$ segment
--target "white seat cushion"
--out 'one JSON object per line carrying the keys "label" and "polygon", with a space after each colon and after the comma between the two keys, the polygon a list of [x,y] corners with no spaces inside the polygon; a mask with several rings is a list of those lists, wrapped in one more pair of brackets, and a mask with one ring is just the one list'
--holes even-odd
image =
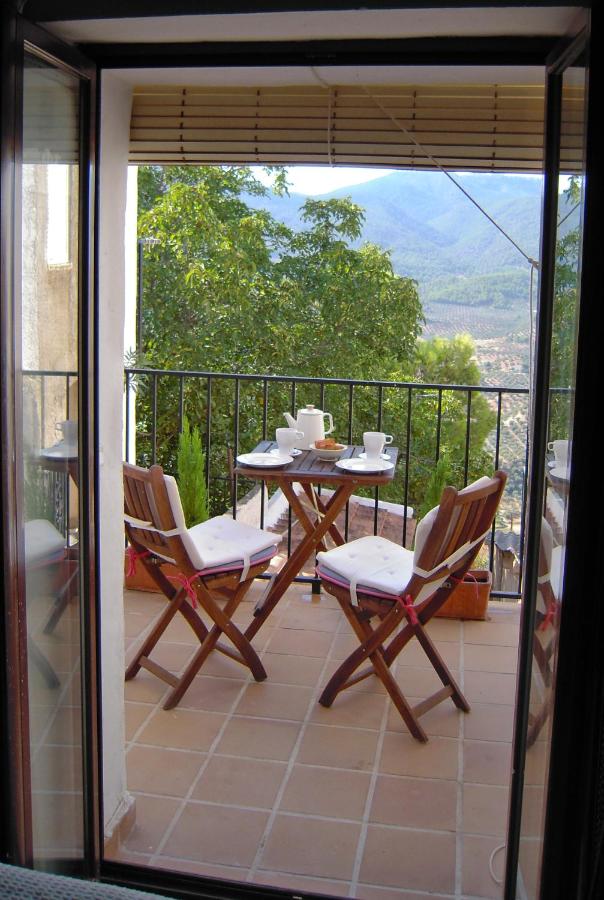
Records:
{"label": "white seat cushion", "polygon": [[176,527],[182,529],[181,538],[193,566],[199,571],[207,569],[241,568],[245,569],[254,562],[269,558],[276,552],[280,536],[240,522],[227,515],[218,516],[187,529],[177,484],[173,476],[164,475],[165,482]]}
{"label": "white seat cushion", "polygon": [[388,596],[399,596],[403,594],[412,574],[414,556],[412,552],[387,539],[377,536],[366,536],[328,551],[317,553],[319,574],[331,580],[347,585],[352,581],[356,582],[356,591],[382,594]]}
{"label": "white seat cushion", "polygon": [[222,515],[203,522],[184,532],[182,538],[192,564],[199,570],[228,566],[243,567],[247,561],[252,562],[256,559],[271,557],[276,552],[279,536],[237,521],[227,515]]}
{"label": "white seat cushion", "polygon": [[51,522],[45,519],[36,519],[25,522],[24,527],[25,562],[27,566],[31,566],[50,563],[59,559],[63,556],[65,549],[65,538],[54,526]]}

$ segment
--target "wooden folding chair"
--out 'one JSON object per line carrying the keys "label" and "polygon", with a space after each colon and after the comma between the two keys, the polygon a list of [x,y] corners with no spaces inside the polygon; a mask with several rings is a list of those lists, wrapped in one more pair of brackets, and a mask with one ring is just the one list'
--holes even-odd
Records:
{"label": "wooden folding chair", "polygon": [[[126,670],[125,679],[130,680],[142,666],[172,686],[163,709],[173,708],[180,700],[212,650],[217,650],[248,667],[257,682],[266,679],[266,672],[254,648],[233,622],[232,617],[255,578],[264,572],[277,549],[278,537],[225,516],[218,516],[191,528],[186,528],[176,481],[156,464],[147,470],[124,463],[125,527],[130,546],[129,551],[131,563],[140,562],[168,600],[168,604]],[[177,613],[181,614],[198,638],[200,645],[179,678],[151,659],[151,652]],[[198,604],[214,624],[207,628],[196,609]],[[169,563],[176,567],[178,574],[170,578],[163,569]],[[229,647],[218,641],[224,634],[235,647]],[[227,600],[219,604],[216,594]]]}
{"label": "wooden folding chair", "polygon": [[533,654],[534,662],[532,675],[533,685],[531,692],[531,702],[535,697],[538,701],[529,712],[527,742],[529,747],[534,744],[553,711],[555,667],[560,609],[560,581],[564,549],[562,545],[554,546],[553,531],[547,520],[543,518],[541,524],[541,532],[536,605],[535,628],[533,639]]}
{"label": "wooden folding chair", "polygon": [[[325,688],[318,702],[329,708],[339,692],[372,675],[380,679],[413,736],[424,743],[428,738],[419,721],[420,716],[450,696],[458,708],[467,712],[470,707],[424,627],[450,596],[473,563],[492,525],[507,477],[503,471],[497,471],[492,478],[484,477],[459,492],[451,486],[444,489],[439,506],[429,512],[417,526],[414,553],[382,537],[364,537],[329,551],[317,554],[317,571],[326,590],[335,596],[360,642],[360,646],[341,664]],[[440,690],[414,707],[410,706],[390,671],[392,664],[406,645],[416,637],[443,684]],[[357,674],[357,669],[368,660],[370,665]],[[379,622],[374,629],[371,622],[376,616]]]}

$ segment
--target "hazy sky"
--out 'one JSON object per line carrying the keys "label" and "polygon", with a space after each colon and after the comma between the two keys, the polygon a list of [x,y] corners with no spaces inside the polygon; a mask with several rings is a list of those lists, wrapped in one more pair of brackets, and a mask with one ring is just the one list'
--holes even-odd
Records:
{"label": "hazy sky", "polygon": [[[394,169],[317,166],[295,166],[288,169],[290,185],[289,192],[297,192],[310,195],[316,195],[330,192],[339,188],[372,180],[394,173]],[[256,172],[258,178],[266,184],[270,184],[270,180],[259,167]]]}

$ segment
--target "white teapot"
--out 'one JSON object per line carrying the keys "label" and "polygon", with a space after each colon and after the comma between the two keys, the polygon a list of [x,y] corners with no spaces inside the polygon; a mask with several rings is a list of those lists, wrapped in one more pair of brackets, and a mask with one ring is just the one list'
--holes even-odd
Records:
{"label": "white teapot", "polygon": [[[334,430],[333,419],[331,413],[323,412],[310,404],[298,410],[297,419],[295,419],[286,411],[284,415],[289,427],[295,428],[304,434],[297,445],[301,449],[309,449],[314,442],[324,439],[325,435],[330,433]],[[326,431],[324,421],[326,416],[329,421],[329,427]]]}

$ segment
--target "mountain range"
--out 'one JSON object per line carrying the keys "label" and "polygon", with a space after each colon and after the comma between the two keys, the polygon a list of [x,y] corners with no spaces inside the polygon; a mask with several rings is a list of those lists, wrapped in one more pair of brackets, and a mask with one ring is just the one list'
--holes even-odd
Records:
{"label": "mountain range", "polygon": [[[516,248],[487,217],[443,172],[401,171],[315,197],[321,199],[348,197],[363,208],[365,217],[361,241],[373,241],[390,252],[394,271],[417,280],[423,305],[435,303],[508,307],[513,304],[526,304],[530,266],[524,255],[538,257],[542,182],[538,177],[494,174],[454,174],[455,180],[516,243]],[[249,204],[267,209],[276,218],[296,230],[305,227],[298,214],[306,196],[293,193],[284,197],[246,198]]]}

